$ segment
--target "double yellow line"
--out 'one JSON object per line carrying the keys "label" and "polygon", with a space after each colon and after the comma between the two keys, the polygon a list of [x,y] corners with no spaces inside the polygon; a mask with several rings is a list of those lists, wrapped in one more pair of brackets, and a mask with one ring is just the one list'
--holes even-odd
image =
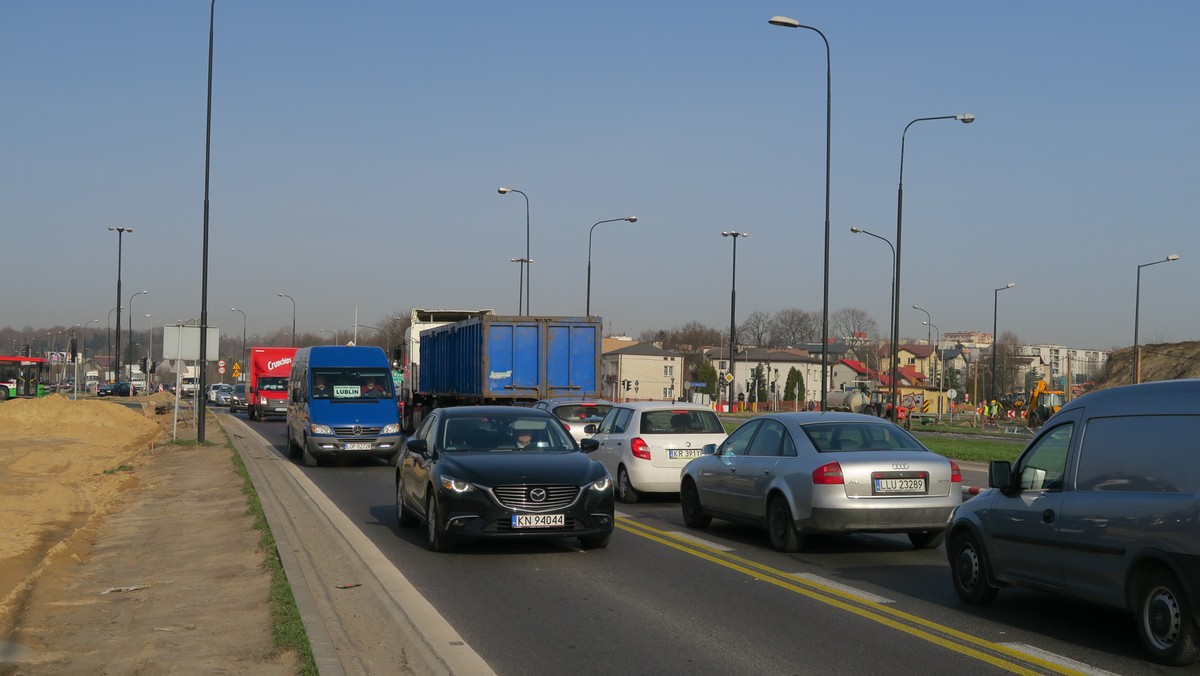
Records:
{"label": "double yellow line", "polygon": [[911,614],[857,597],[850,593],[815,582],[799,579],[785,572],[646,525],[619,515],[615,523],[619,529],[690,555],[848,612],[1014,673],[1031,675],[1047,673],[1077,675],[1081,672],[954,629]]}

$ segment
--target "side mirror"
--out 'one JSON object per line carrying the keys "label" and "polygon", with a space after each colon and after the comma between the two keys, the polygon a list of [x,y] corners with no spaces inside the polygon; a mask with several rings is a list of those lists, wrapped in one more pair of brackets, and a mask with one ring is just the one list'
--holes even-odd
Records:
{"label": "side mirror", "polygon": [[595,434],[598,428],[596,423],[590,423],[584,426],[584,432],[587,434]]}
{"label": "side mirror", "polygon": [[407,451],[426,457],[429,455],[429,450],[427,442],[425,439],[409,439],[405,445]]}
{"label": "side mirror", "polygon": [[997,488],[1002,492],[1006,492],[1013,486],[1011,462],[995,460],[989,463],[988,481],[990,487]]}
{"label": "side mirror", "polygon": [[580,441],[580,448],[586,453],[590,453],[599,449],[601,444],[596,440],[592,438],[585,438]]}
{"label": "side mirror", "polygon": [[702,455],[716,455],[718,446],[715,444],[705,444],[702,448]]}

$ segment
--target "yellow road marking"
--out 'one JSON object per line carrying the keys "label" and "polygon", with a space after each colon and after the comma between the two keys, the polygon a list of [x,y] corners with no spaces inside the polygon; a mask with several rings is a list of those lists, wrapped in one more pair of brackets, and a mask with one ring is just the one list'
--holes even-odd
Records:
{"label": "yellow road marking", "polygon": [[[1068,675],[1079,675],[1083,673],[1016,650],[887,606],[864,600],[849,593],[816,582],[799,580],[785,572],[730,553],[720,551],[691,540],[682,538],[625,517],[617,517],[617,527],[625,531],[705,560],[884,625],[1017,674],[1039,674],[1047,672]],[[1004,655],[1026,664],[1032,664],[1042,669],[1036,671],[997,656]],[[936,635],[942,634],[955,640]]]}

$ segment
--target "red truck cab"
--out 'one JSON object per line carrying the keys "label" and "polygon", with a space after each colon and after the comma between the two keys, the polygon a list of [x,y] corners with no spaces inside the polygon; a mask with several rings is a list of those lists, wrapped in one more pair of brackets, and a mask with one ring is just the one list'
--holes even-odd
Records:
{"label": "red truck cab", "polygon": [[249,419],[258,421],[271,416],[286,417],[288,402],[288,382],[296,349],[292,347],[253,347],[250,352],[249,378],[246,389],[247,411]]}

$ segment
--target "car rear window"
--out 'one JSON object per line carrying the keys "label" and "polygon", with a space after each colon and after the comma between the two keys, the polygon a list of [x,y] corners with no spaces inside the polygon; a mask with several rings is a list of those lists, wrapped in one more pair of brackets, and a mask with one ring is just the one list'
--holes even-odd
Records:
{"label": "car rear window", "polygon": [[600,422],[607,414],[612,407],[610,404],[598,404],[587,402],[583,403],[566,404],[555,407],[553,411],[554,415],[565,422],[576,422],[580,423],[593,422]]}
{"label": "car rear window", "polygon": [[803,425],[802,430],[819,452],[858,450],[870,451],[875,450],[928,450],[913,437],[896,425],[889,423],[850,423],[838,422]]}
{"label": "car rear window", "polygon": [[724,434],[725,430],[714,412],[710,410],[667,409],[642,412],[640,430],[640,434],[681,434],[685,433],[702,434]]}

